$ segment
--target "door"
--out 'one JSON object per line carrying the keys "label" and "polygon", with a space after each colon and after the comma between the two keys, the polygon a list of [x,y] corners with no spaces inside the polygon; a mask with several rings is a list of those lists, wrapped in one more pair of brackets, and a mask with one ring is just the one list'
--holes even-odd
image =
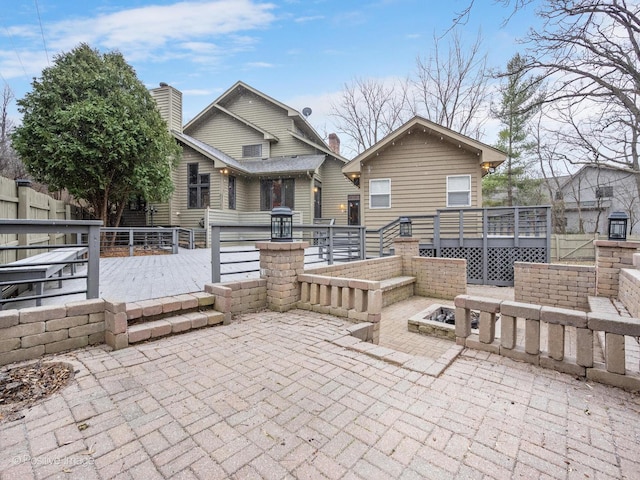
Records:
{"label": "door", "polygon": [[313,189],[314,195],[314,218],[322,218],[322,212],[321,191],[322,189],[320,185],[316,183]]}
{"label": "door", "polygon": [[348,225],[360,225],[360,199],[359,195],[349,195],[348,200]]}

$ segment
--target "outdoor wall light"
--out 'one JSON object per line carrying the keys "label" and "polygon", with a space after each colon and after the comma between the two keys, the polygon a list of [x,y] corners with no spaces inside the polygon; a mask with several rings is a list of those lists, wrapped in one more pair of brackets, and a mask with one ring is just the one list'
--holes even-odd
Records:
{"label": "outdoor wall light", "polygon": [[340,204],[340,209],[341,213],[345,213],[346,211],[346,206],[344,204]]}
{"label": "outdoor wall light", "polygon": [[627,236],[627,229],[628,215],[624,212],[612,212],[608,218],[609,222],[608,235],[608,240],[620,240],[625,241]]}
{"label": "outdoor wall light", "polygon": [[271,214],[271,242],[292,242],[292,220],[293,214],[290,208],[286,207],[277,207],[272,209]]}
{"label": "outdoor wall light", "polygon": [[402,217],[399,221],[399,231],[400,229],[399,235],[402,237],[411,237],[412,235],[412,222],[410,218],[406,217]]}

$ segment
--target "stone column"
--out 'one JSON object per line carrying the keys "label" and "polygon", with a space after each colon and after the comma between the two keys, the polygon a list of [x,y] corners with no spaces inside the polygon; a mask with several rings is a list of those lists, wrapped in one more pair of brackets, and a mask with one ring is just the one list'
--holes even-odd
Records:
{"label": "stone column", "polygon": [[260,275],[267,280],[267,308],[280,312],[284,312],[296,308],[300,297],[300,290],[297,277],[304,272],[304,249],[308,247],[308,242],[257,242],[256,247],[260,252]]}
{"label": "stone column", "polygon": [[394,240],[394,248],[395,254],[402,257],[402,276],[414,276],[412,264],[412,258],[419,256],[419,239],[412,237],[396,237]]}
{"label": "stone column", "polygon": [[619,290],[619,274],[621,269],[626,268],[633,268],[633,254],[638,252],[640,248],[640,242],[599,240],[594,242],[596,249],[596,295],[612,298],[617,298]]}

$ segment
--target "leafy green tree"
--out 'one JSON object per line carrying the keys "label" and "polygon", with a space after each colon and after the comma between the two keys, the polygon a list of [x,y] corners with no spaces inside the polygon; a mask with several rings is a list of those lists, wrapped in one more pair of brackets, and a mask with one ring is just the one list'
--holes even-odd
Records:
{"label": "leafy green tree", "polygon": [[105,224],[118,225],[124,208],[129,198],[140,195],[150,201],[166,201],[173,189],[171,171],[180,154],[180,150],[160,115],[154,100],[120,53],[112,52],[103,54],[85,44],[81,44],[70,52],[57,56],[52,66],[43,70],[42,77],[32,82],[33,90],[17,103],[23,116],[22,125],[16,128],[13,137],[13,146],[35,179],[45,183],[53,190],[66,189],[76,198],[84,201]]}
{"label": "leafy green tree", "polygon": [[[535,193],[538,189],[537,180],[531,179],[529,175],[530,165],[526,155],[531,152],[534,146],[529,135],[528,123],[537,112],[542,96],[540,89],[542,78],[538,77],[527,76],[523,71],[525,61],[519,54],[515,54],[509,61],[507,65],[507,71],[503,75],[506,81],[500,86],[500,105],[493,113],[502,125],[496,147],[506,152],[507,158],[495,174],[486,176],[483,182],[483,194],[488,198],[493,198],[495,203],[509,206],[518,205],[525,205],[535,203]],[[506,193],[506,200],[496,200],[497,194]]]}

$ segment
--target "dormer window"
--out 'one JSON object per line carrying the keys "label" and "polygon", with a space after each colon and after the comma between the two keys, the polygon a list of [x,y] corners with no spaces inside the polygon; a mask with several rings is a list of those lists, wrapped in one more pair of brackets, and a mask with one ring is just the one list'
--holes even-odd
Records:
{"label": "dormer window", "polygon": [[242,157],[245,158],[252,158],[261,157],[262,155],[262,145],[260,144],[256,144],[252,145],[244,145],[242,148]]}

